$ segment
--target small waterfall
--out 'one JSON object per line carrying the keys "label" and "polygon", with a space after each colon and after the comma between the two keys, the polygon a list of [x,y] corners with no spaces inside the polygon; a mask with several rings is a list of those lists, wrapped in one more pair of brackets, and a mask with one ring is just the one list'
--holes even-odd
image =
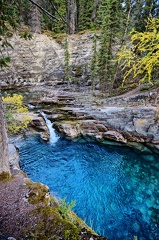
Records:
{"label": "small waterfall", "polygon": [[47,117],[47,116],[44,112],[40,111],[40,112],[44,119],[49,130],[50,136],[50,144],[55,144],[58,140],[59,138],[56,133],[54,127],[53,129],[53,124],[51,122]]}

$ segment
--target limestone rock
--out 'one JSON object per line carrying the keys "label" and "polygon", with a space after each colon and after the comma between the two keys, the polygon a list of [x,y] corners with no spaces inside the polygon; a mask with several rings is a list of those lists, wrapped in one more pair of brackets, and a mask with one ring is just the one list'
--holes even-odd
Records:
{"label": "limestone rock", "polygon": [[13,145],[15,144],[8,144],[9,158],[9,160],[10,168],[14,170],[20,170],[20,166],[19,165],[20,159],[19,154],[17,148]]}
{"label": "limestone rock", "polygon": [[34,128],[38,131],[40,132],[44,132],[49,135],[49,131],[44,119],[42,119],[44,118],[38,115],[40,114],[31,114],[30,112],[29,116],[31,117],[31,121],[29,125]]}
{"label": "limestone rock", "polygon": [[55,123],[54,127],[60,132],[68,137],[73,138],[75,138],[79,136],[80,132],[78,128],[78,125],[77,125],[73,123],[72,124],[69,122],[65,122],[63,123]]}
{"label": "limestone rock", "polygon": [[127,141],[123,136],[122,134],[116,131],[108,131],[104,133],[103,132],[103,137],[107,139],[114,140],[118,142],[121,142],[126,143]]}
{"label": "limestone rock", "polygon": [[[41,85],[45,84],[45,85],[58,87],[62,85],[64,86],[68,84],[64,79],[64,44],[59,44],[52,38],[44,34],[37,34],[35,33],[32,39],[28,41],[19,37],[18,35],[15,35],[8,40],[12,45],[14,49],[8,48],[8,52],[12,59],[12,62],[9,69],[5,69],[0,72],[0,75],[2,86],[6,87],[25,86],[31,86],[36,84]],[[92,51],[93,33],[89,34],[75,35],[68,36],[68,42],[70,57],[70,64],[72,68],[72,75],[76,77],[77,82],[83,84],[87,83],[89,72],[89,62],[92,55]]]}
{"label": "limestone rock", "polygon": [[[159,141],[159,121],[157,120],[158,112],[158,107],[148,106],[120,107],[114,107],[105,106],[100,108],[100,111],[89,107],[88,110],[85,106],[81,108],[64,108],[67,112],[74,115],[76,119],[68,122],[67,120],[57,120],[58,130],[67,136],[73,138],[80,136],[89,136],[95,138],[100,141],[111,140],[118,142],[125,143],[129,142],[134,143],[138,143],[140,145],[149,143],[151,147],[154,146],[156,150],[154,151],[158,151]],[[147,151],[145,147],[139,147],[140,149],[144,149]],[[134,147],[132,143],[128,145]]]}

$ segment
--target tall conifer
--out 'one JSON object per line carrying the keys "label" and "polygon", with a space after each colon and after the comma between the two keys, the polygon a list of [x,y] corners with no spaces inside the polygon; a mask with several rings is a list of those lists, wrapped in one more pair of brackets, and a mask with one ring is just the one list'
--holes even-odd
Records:
{"label": "tall conifer", "polygon": [[99,10],[101,21],[101,28],[100,45],[98,57],[98,74],[100,90],[103,91],[107,90],[111,91],[113,84],[113,79],[115,64],[114,66],[113,55],[113,45],[119,36],[118,34],[120,30],[119,27],[120,18],[119,9],[120,6],[119,1],[115,0],[103,0]]}

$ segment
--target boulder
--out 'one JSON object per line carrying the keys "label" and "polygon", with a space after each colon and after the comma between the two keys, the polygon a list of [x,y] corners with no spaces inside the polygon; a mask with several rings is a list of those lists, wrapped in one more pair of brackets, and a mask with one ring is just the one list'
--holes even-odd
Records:
{"label": "boulder", "polygon": [[38,115],[40,114],[36,114],[30,113],[29,116],[31,117],[31,121],[29,125],[31,127],[38,132],[40,132],[41,138],[46,141],[48,141],[50,136],[49,130],[43,117],[41,116]]}
{"label": "boulder", "polygon": [[61,123],[55,123],[54,126],[57,130],[66,136],[73,139],[74,138],[78,137],[80,135],[80,131],[78,127],[78,124],[76,124],[73,122],[66,122],[68,121]]}

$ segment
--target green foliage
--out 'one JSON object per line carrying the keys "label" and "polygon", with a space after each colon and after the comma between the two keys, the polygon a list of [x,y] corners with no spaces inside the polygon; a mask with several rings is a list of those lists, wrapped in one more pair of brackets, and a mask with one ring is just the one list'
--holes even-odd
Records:
{"label": "green foliage", "polygon": [[8,133],[11,134],[20,132],[24,129],[27,128],[28,125],[31,120],[32,119],[28,116],[27,115],[28,109],[27,107],[23,105],[23,96],[17,94],[13,94],[13,96],[9,95],[6,95],[6,97],[2,97],[2,99],[5,105],[6,117]]}
{"label": "green foliage", "polygon": [[93,4],[92,0],[84,1],[86,0],[79,0],[78,5],[78,29],[79,31],[83,31],[89,29],[94,29],[94,23],[92,21]]}
{"label": "green foliage", "polygon": [[122,67],[122,70],[126,72],[124,74],[123,85],[129,77],[132,77],[141,83],[142,82],[147,82],[151,84],[152,84],[154,80],[155,72],[159,70],[159,18],[154,19],[150,18],[149,18],[147,22],[147,30],[144,32],[138,32],[134,30],[131,31],[131,43],[133,47],[132,48],[128,47],[125,46],[118,54],[118,60]]}
{"label": "green foliage", "polygon": [[12,62],[11,61],[10,57],[4,57],[0,59],[0,68],[5,67],[9,67],[8,63]]}
{"label": "green foliage", "polygon": [[30,40],[34,37],[33,36],[30,32],[26,31],[22,32],[24,31],[20,32],[20,34],[19,34],[21,38],[24,38],[26,40]]}
{"label": "green foliage", "polygon": [[17,22],[16,17],[17,17],[16,12],[16,8],[12,5],[14,4],[9,4],[8,1],[4,0],[1,0],[0,7],[1,16],[0,19],[0,34],[1,36],[5,36],[6,32],[10,30],[11,28],[15,28],[17,26]]}
{"label": "green foliage", "polygon": [[28,239],[32,240],[39,239],[44,240],[44,239],[48,240],[50,239],[55,240],[59,239],[68,240],[79,240],[80,238],[79,236],[80,228],[71,222],[62,218],[59,213],[57,208],[54,208],[46,206],[44,207],[40,207],[30,213],[29,212],[31,219],[33,214],[34,218],[39,219],[37,223],[31,228],[26,229],[26,230],[23,234],[23,238],[25,235]]}
{"label": "green foliage", "polygon": [[29,203],[32,204],[37,204],[42,202],[47,204],[48,206],[49,202],[49,198],[47,196],[49,191],[47,187],[44,185],[38,182],[39,183],[35,183],[30,180],[26,182],[26,186],[25,187],[29,189],[28,200]]}
{"label": "green foliage", "polygon": [[136,2],[133,8],[133,13],[132,22],[134,18],[138,20],[134,21],[134,27],[136,31],[140,32],[144,32],[146,29],[146,21],[149,16],[150,18],[150,15],[154,18],[159,16],[158,10],[159,4],[158,0],[139,0],[141,1],[136,1]]}
{"label": "green foliage", "polygon": [[67,27],[65,22],[62,20],[66,20],[67,22],[67,16],[66,18],[67,12],[67,8],[66,10],[67,2],[66,0],[55,0],[54,3],[55,6],[58,11],[58,14],[55,10],[54,14],[56,18],[57,16],[58,20],[59,21],[55,20],[54,22],[51,30],[52,30],[57,33],[66,33],[66,31]]}
{"label": "green foliage", "polygon": [[0,61],[0,68],[5,67],[9,67],[8,63],[12,60],[10,58],[6,53],[7,46],[8,47],[12,47],[10,43],[7,40],[8,36],[12,35],[11,34],[12,29],[14,29],[17,25],[17,15],[16,8],[12,5],[14,4],[9,4],[8,1],[4,0],[1,0],[0,5],[0,13],[1,11],[0,19],[0,54],[1,52]]}
{"label": "green foliage", "polygon": [[66,201],[66,197],[63,199],[59,200],[59,211],[63,218],[66,219],[68,217],[69,219],[70,216],[69,215],[71,214],[71,210],[75,205],[75,201],[71,201],[71,203],[67,203]]}
{"label": "green foliage", "polygon": [[103,0],[99,11],[100,11],[101,18],[102,22],[101,27],[100,46],[98,56],[98,73],[100,88],[100,90],[105,91],[106,89],[110,91],[112,87],[113,83],[114,68],[113,53],[112,49],[113,47],[113,42],[115,37],[115,33],[117,33],[118,32],[117,27],[118,20],[116,15],[117,11],[118,1],[114,0],[115,1],[107,0]]}

